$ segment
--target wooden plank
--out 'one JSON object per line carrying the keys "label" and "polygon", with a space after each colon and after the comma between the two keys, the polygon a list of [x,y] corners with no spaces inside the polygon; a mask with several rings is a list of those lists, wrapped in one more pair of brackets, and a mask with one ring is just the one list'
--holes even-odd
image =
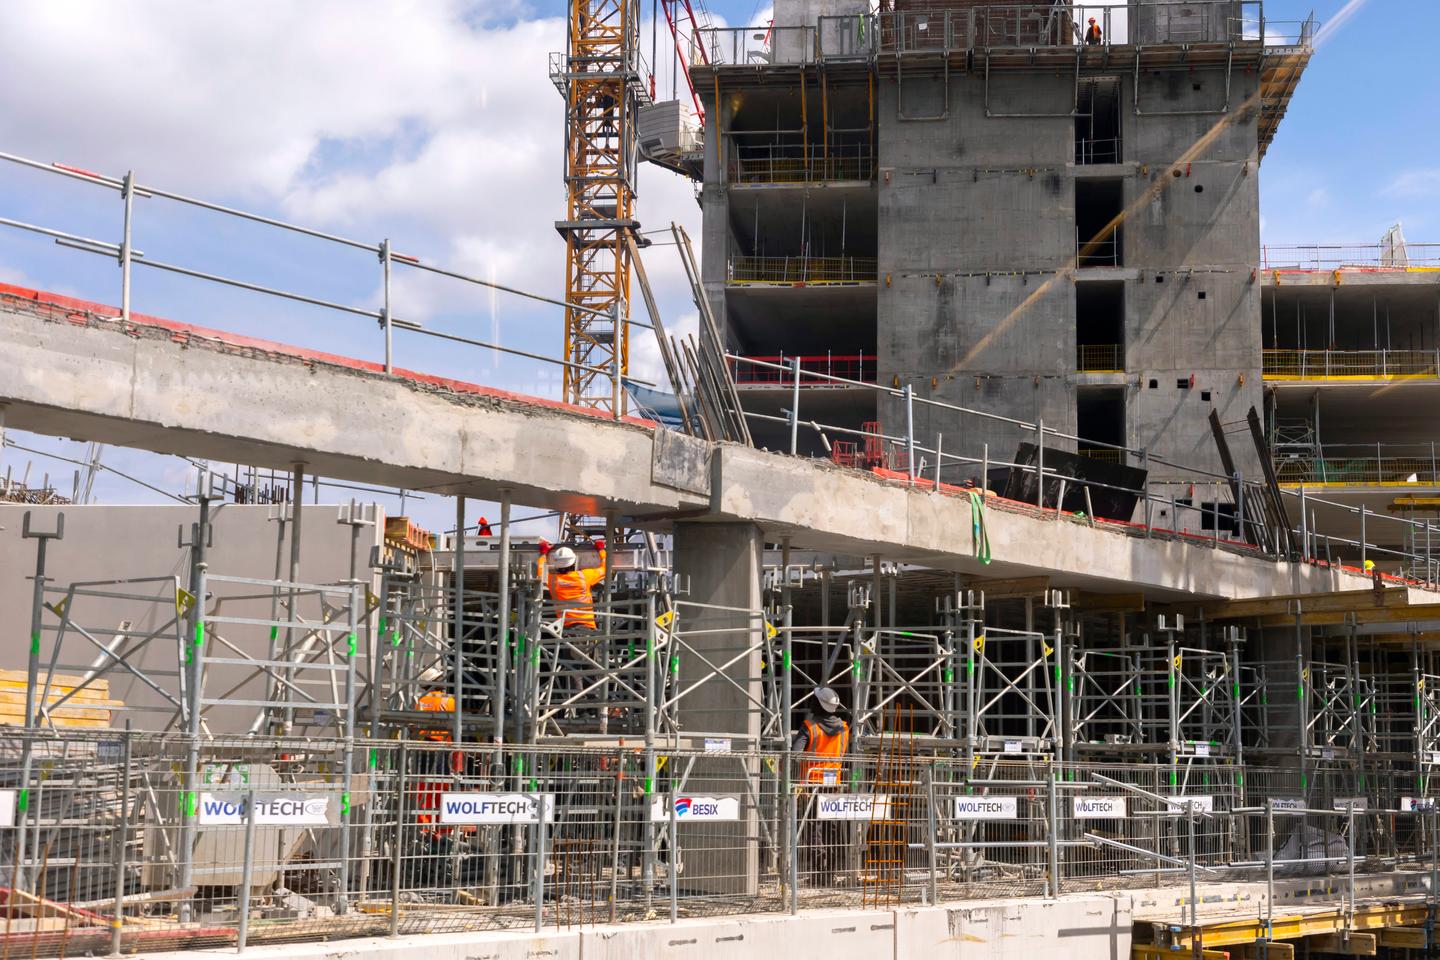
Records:
{"label": "wooden plank", "polygon": [[1306,942],[1310,950],[1314,951],[1352,956],[1373,956],[1377,954],[1377,934],[1352,932],[1347,937],[1341,933],[1322,934],[1306,938]]}
{"label": "wooden plank", "polygon": [[1072,595],[1071,602],[1072,609],[1082,612],[1140,613],[1146,611],[1146,599],[1143,593],[1104,594],[1081,591]]}
{"label": "wooden plank", "polygon": [[[64,699],[67,706],[71,704],[82,705],[117,705],[122,702],[105,697],[83,692],[70,696],[63,692],[52,691],[43,700],[48,704],[52,704]],[[0,690],[0,706],[11,704],[24,705],[27,698],[24,691],[8,690]]]}
{"label": "wooden plank", "polygon": [[[1193,960],[1194,952],[1187,950],[1183,954],[1179,954],[1167,947],[1162,947],[1151,944],[1137,944],[1132,946],[1132,960],[1174,960],[1179,955]],[[1219,950],[1201,949],[1201,960],[1231,960],[1227,952]]]}
{"label": "wooden plank", "polygon": [[[28,682],[27,672],[20,670],[0,670],[0,688],[16,686],[23,690]],[[72,689],[84,683],[84,677],[80,675],[71,675],[57,674],[51,677],[51,686]],[[95,678],[87,685],[87,689],[97,689],[108,696],[108,679]]]}
{"label": "wooden plank", "polygon": [[[1349,615],[1353,613],[1358,624],[1419,622],[1440,620],[1440,604],[1420,604],[1407,606],[1366,609],[1357,609],[1353,611],[1313,612],[1303,614],[1302,623],[1306,625],[1341,625],[1346,623]],[[1270,615],[1259,618],[1259,626],[1293,626],[1296,618],[1292,615]]]}
{"label": "wooden plank", "polygon": [[1378,936],[1379,946],[1389,948],[1418,949],[1422,950],[1428,947],[1426,931],[1423,927],[1387,927],[1379,931]]}
{"label": "wooden plank", "polygon": [[986,580],[980,579],[972,579],[966,583],[966,588],[983,591],[987,600],[1022,598],[1041,595],[1050,585],[1049,576],[1036,576],[1019,578]]}
{"label": "wooden plank", "polygon": [[1206,616],[1211,619],[1229,619],[1286,615],[1292,619],[1297,605],[1304,613],[1326,613],[1381,609],[1409,605],[1409,590],[1405,587],[1387,587],[1377,591],[1372,588],[1316,594],[1299,594],[1208,602],[1204,606]]}
{"label": "wooden plank", "polygon": [[1294,960],[1295,952],[1295,945],[1290,942],[1272,940],[1270,941],[1259,941],[1249,944],[1238,944],[1231,948],[1232,953],[1238,952],[1240,960]]}

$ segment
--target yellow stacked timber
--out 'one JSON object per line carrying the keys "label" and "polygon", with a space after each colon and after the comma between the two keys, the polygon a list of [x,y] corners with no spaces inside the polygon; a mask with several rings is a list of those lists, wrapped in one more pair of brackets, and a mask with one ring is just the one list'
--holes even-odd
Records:
{"label": "yellow stacked timber", "polygon": [[[73,692],[84,678],[72,675],[57,675],[52,677],[44,705],[50,708],[47,724],[42,718],[42,725],[52,725],[57,728],[107,728],[112,726],[113,710],[124,706],[124,702],[108,699],[108,681],[103,679],[94,680],[60,706],[53,705]],[[0,670],[0,725],[24,726],[27,677],[24,671]],[[39,682],[44,683],[43,670]]]}

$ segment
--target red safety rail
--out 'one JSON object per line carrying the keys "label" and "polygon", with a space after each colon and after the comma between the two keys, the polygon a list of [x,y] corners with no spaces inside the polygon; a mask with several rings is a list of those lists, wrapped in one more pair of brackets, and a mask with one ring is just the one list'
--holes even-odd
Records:
{"label": "red safety rail", "polygon": [[[868,383],[876,382],[875,356],[862,353],[852,355],[800,355],[800,386],[845,386],[825,378],[834,377]],[[730,362],[736,385],[793,385],[793,374],[789,368],[797,356],[780,354],[735,358]],[[786,367],[782,369],[747,362],[749,360]]]}
{"label": "red safety rail", "polygon": [[862,424],[863,439],[859,441],[834,441],[831,445],[831,460],[838,465],[868,470],[908,471],[907,451],[885,443],[879,421],[868,421]]}

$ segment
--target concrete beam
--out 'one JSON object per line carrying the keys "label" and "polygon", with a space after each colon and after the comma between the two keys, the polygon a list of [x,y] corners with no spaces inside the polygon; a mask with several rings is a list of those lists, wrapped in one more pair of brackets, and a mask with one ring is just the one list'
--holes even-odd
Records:
{"label": "concrete beam", "polygon": [[[771,542],[789,534],[795,548],[888,559],[988,578],[1049,577],[1052,586],[1173,600],[1303,594],[1369,586],[1366,579],[1319,566],[1286,564],[1177,539],[1143,538],[1127,525],[1082,522],[993,498],[977,511],[966,490],[939,490],[815,461],[726,444],[711,445],[635,420],[613,420],[558,403],[404,371],[387,377],[378,365],[140,315],[121,325],[111,308],[0,284],[0,400],[8,427],[160,452],[282,468],[303,460],[312,474],[492,500],[509,487],[515,502],[594,514],[614,509],[638,521],[667,525],[677,518],[754,523]],[[976,532],[987,533],[993,558],[983,557]]]}

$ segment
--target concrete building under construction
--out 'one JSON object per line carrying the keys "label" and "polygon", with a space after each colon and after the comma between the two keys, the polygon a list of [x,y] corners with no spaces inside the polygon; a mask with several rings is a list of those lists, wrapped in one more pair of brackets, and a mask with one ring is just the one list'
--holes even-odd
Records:
{"label": "concrete building under construction", "polygon": [[[145,183],[3,158],[122,199],[126,234],[117,244],[5,219],[121,263],[121,307],[0,285],[0,426],[202,459],[183,507],[0,504],[0,694],[12,732],[0,760],[1,941],[36,956],[232,945],[299,957],[335,938],[455,934],[418,942],[440,956],[753,956],[759,949],[852,956],[1033,954],[1089,960],[1189,951],[1196,958],[1433,953],[1440,900],[1436,799],[1440,794],[1440,566],[1433,424],[1414,414],[1440,382],[1440,260],[1394,231],[1373,248],[1261,248],[1260,167],[1311,56],[1315,22],[1274,23],[1253,0],[999,4],[954,0],[777,0],[771,24],[731,29],[701,24],[688,0],[665,0],[696,108],[638,98],[639,61],[595,66],[573,38],[611,13],[620,38],[639,21],[633,3],[591,3],[551,73],[566,98],[572,147],[616,142],[696,179],[704,219],[699,257],[674,229],[701,321],[698,339],[670,338],[649,290],[630,212],[574,200],[560,233],[596,276],[622,241],[650,324],[625,323],[619,282],[586,315],[585,407],[416,374],[392,362],[391,332],[432,333],[391,315],[391,269],[479,279],[341,237],[380,258],[386,301],[361,313],[385,331],[385,363],[367,363],[130,312],[130,268],[169,269],[129,250],[129,224],[150,202],[196,203]],[[433,535],[366,505],[304,503],[316,476],[456,497],[455,525]],[[626,416],[619,358],[651,330],[660,340],[675,416]],[[527,508],[539,508],[598,581],[584,620],[561,602]],[[825,687],[843,702],[844,746],[821,757],[812,746]],[[638,100],[616,105],[574,90],[613,80]],[[258,499],[254,470],[285,470],[287,478]],[[354,955],[386,956],[394,940],[355,941]]]}

